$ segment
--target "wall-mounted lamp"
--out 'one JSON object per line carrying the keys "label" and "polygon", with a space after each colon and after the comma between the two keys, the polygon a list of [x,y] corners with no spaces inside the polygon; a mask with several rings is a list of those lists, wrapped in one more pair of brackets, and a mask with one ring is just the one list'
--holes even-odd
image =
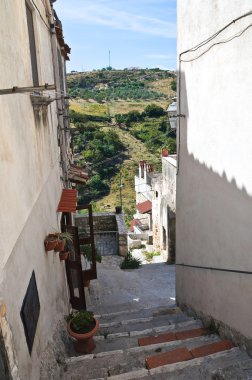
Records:
{"label": "wall-mounted lamp", "polygon": [[176,129],[177,125],[177,118],[181,117],[185,117],[185,115],[181,114],[177,114],[177,106],[176,97],[175,97],[172,99],[173,101],[169,106],[167,110],[170,123],[171,129]]}

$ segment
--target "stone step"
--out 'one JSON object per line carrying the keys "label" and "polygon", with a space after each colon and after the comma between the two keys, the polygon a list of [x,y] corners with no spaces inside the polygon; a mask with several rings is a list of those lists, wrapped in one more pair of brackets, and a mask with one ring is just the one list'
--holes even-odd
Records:
{"label": "stone step", "polygon": [[192,349],[188,349],[187,347],[181,347],[171,351],[159,354],[152,356],[148,356],[146,359],[146,365],[148,369],[150,369],[166,365],[184,361],[191,360],[196,358],[205,356],[230,349],[234,347],[232,342],[228,340],[220,341],[196,347]]}
{"label": "stone step", "polygon": [[[175,324],[171,324],[171,325],[141,330],[126,332],[118,333],[114,333],[102,336],[95,336],[96,347],[93,352],[96,353],[107,351],[110,351],[135,347],[138,345],[138,339],[141,337],[153,336],[165,331],[167,333],[176,331],[177,332],[194,329],[202,327],[202,322],[198,320],[193,320],[191,321],[182,322]],[[143,328],[145,327],[143,324]]]}
{"label": "stone step", "polygon": [[145,360],[147,356],[153,356],[154,354],[168,352],[178,348],[186,347],[189,351],[197,347],[212,343],[218,342],[220,339],[215,335],[210,335],[208,336],[204,336],[193,338],[183,341],[167,342],[148,346],[136,347],[121,350],[102,352],[100,353],[70,358],[67,361],[68,368],[63,379],[68,380],[72,379],[77,380],[77,379],[88,380],[98,378],[106,378],[110,376],[121,375],[128,372],[131,370],[139,371],[145,369]]}
{"label": "stone step", "polygon": [[[252,360],[246,352],[242,351],[237,347],[228,350],[213,354],[208,356],[168,365],[155,368],[150,370],[144,369],[133,371],[126,373],[109,377],[100,378],[99,380],[135,380],[139,379],[144,380],[211,380],[215,379],[222,380],[250,380],[252,377]],[[92,378],[92,380],[97,380],[99,379]]]}
{"label": "stone step", "polygon": [[167,326],[181,322],[189,321],[193,321],[196,319],[188,316],[183,313],[176,313],[178,314],[156,315],[158,316],[141,317],[132,319],[117,321],[101,322],[99,331],[97,335],[108,335],[114,333],[126,333],[134,330],[135,331],[142,330],[144,323],[145,329],[152,329],[156,327],[163,327]]}
{"label": "stone step", "polygon": [[165,305],[164,306],[154,307],[147,307],[139,309],[127,310],[128,311],[123,310],[111,313],[104,313],[96,315],[100,322],[104,323],[112,321],[114,322],[118,321],[118,322],[140,318],[154,317],[164,315],[172,315],[180,313],[182,313],[181,309],[178,307],[173,307]]}
{"label": "stone step", "polygon": [[178,340],[182,340],[199,336],[206,335],[209,333],[207,329],[203,328],[196,328],[198,329],[181,330],[183,331],[175,332],[170,332],[154,336],[150,336],[141,338],[138,339],[138,345],[141,346],[146,346],[146,345],[162,343],[167,342]]}

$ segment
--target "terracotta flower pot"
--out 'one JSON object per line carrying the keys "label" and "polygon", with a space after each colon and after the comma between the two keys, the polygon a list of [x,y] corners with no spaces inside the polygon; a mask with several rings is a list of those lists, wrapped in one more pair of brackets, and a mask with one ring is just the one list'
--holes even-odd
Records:
{"label": "terracotta flower pot", "polygon": [[59,252],[59,257],[61,261],[67,260],[69,255],[69,252],[67,251],[63,251]]}
{"label": "terracotta flower pot", "polygon": [[58,242],[58,238],[57,235],[51,234],[49,234],[44,241],[45,250],[48,251],[54,250]]}
{"label": "terracotta flower pot", "polygon": [[95,324],[94,328],[90,331],[86,333],[77,333],[72,330],[70,321],[67,325],[67,330],[69,335],[76,340],[74,344],[74,345],[76,352],[87,354],[94,350],[96,346],[93,337],[99,328],[99,321],[95,318],[94,317]]}
{"label": "terracotta flower pot", "polygon": [[64,251],[65,245],[65,241],[63,240],[58,239],[56,246],[54,247],[54,251],[57,252],[59,252]]}
{"label": "terracotta flower pot", "polygon": [[168,149],[163,148],[162,151],[162,156],[164,157],[168,157],[169,155],[169,153]]}

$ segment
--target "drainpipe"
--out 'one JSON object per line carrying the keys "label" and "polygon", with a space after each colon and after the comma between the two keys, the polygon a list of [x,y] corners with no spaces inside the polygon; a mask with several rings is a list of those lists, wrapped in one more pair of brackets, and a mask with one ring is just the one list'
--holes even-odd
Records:
{"label": "drainpipe", "polygon": [[52,8],[49,0],[45,0],[46,10],[47,12],[47,16],[49,20],[50,24],[50,26],[54,25],[54,21],[53,17]]}
{"label": "drainpipe", "polygon": [[67,145],[65,136],[63,132],[64,130],[64,122],[63,113],[65,107],[64,100],[60,95],[62,90],[60,83],[59,66],[57,45],[58,45],[56,34],[55,26],[52,7],[49,0],[45,0],[47,15],[50,25],[51,40],[52,54],[53,65],[54,75],[56,90],[56,98],[58,122],[58,136],[60,143],[61,161],[61,165],[63,173],[63,180],[65,187],[67,184]]}

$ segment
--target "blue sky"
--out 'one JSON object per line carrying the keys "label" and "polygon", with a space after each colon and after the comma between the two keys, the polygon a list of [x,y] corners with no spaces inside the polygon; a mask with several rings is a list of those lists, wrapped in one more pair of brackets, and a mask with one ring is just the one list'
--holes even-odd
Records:
{"label": "blue sky", "polygon": [[70,61],[67,65],[67,70],[87,71],[107,67],[109,63],[109,49],[111,53],[111,67],[118,69],[129,67],[159,67],[163,69],[176,69],[176,0],[61,0],[57,0],[53,5],[63,24],[63,29],[65,40],[71,48]]}

